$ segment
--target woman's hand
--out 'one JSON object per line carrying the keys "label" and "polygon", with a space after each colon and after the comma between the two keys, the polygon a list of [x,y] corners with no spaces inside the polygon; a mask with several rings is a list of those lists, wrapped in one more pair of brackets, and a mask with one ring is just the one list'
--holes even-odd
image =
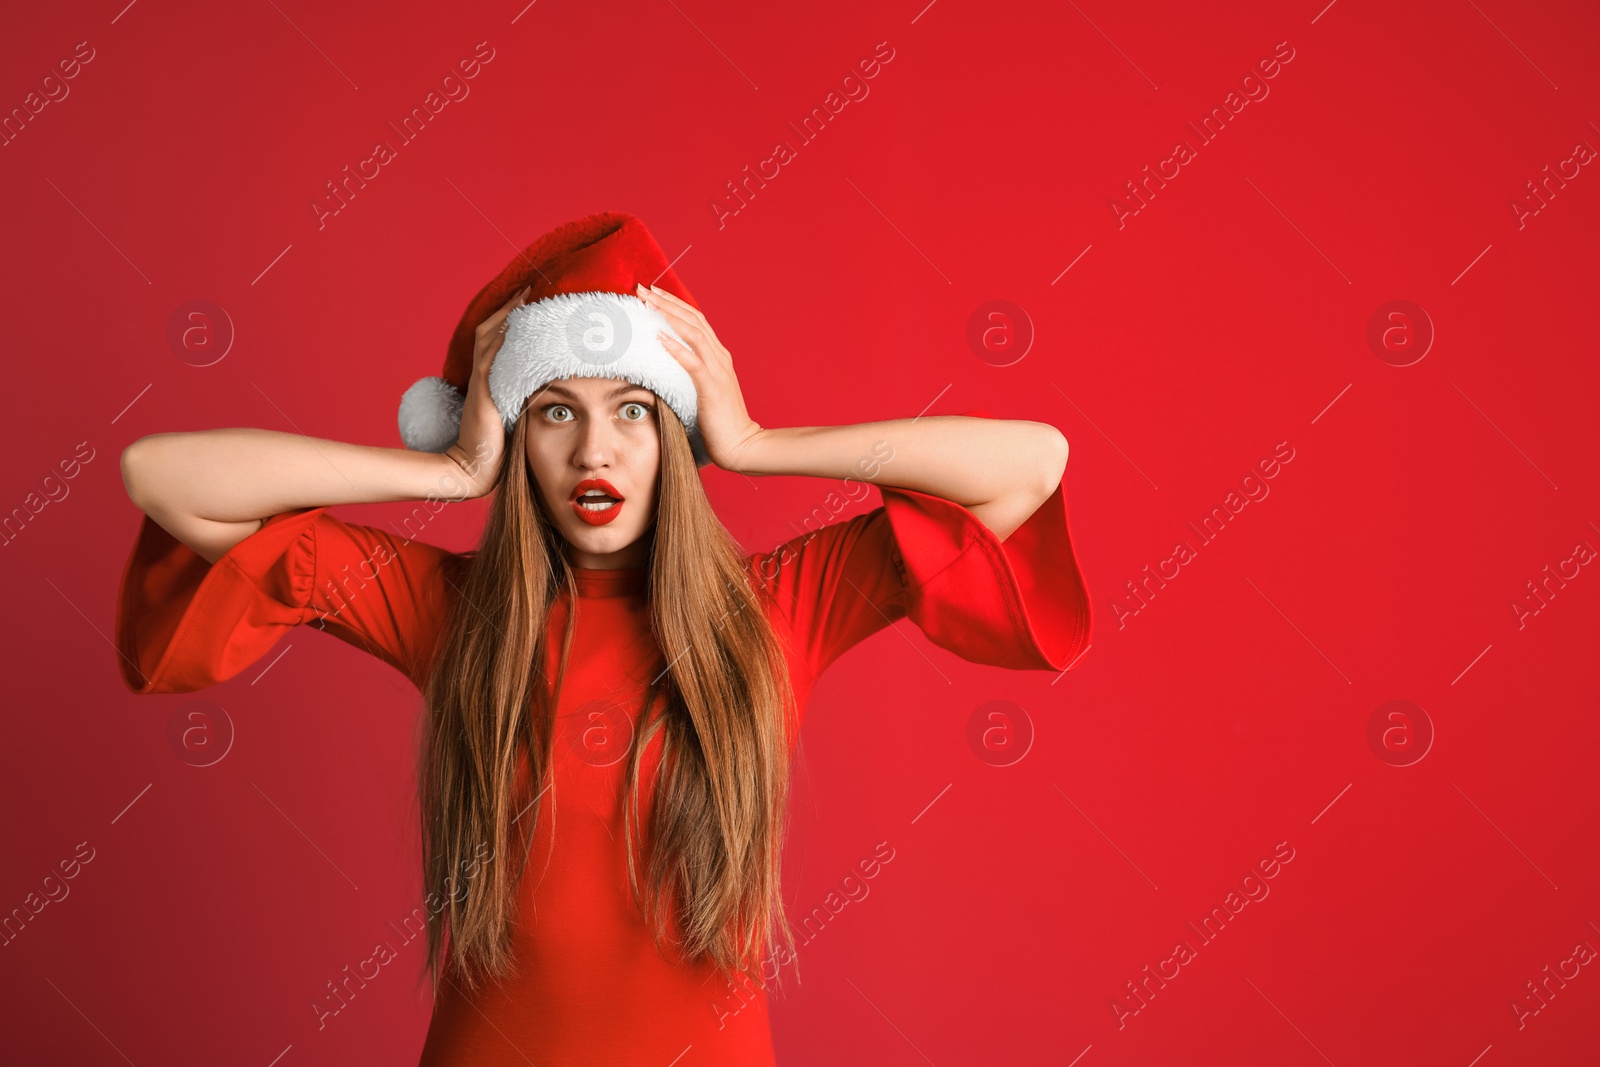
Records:
{"label": "woman's hand", "polygon": [[476,327],[473,367],[463,408],[458,441],[444,452],[460,466],[467,483],[467,496],[483,497],[492,489],[497,479],[506,441],[505,427],[490,395],[488,384],[489,371],[504,339],[506,319],[510,312],[523,303],[532,285],[517,291],[511,299]]}
{"label": "woman's hand", "polygon": [[689,373],[697,391],[697,426],[711,462],[724,469],[739,471],[738,459],[752,443],[760,439],[766,431],[748,415],[729,351],[720,342],[700,311],[672,294],[653,286],[647,289],[642,283],[637,287],[640,297],[664,315],[687,345],[680,343],[664,331],[658,334],[663,345]]}

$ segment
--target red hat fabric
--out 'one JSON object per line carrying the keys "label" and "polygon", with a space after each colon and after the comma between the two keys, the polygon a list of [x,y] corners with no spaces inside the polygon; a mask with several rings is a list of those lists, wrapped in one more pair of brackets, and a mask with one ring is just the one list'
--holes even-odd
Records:
{"label": "red hat fabric", "polygon": [[489,391],[509,433],[528,396],[555,379],[575,377],[604,377],[628,380],[654,391],[688,429],[698,465],[710,462],[696,428],[697,395],[688,373],[657,339],[657,330],[678,337],[664,316],[636,296],[636,284],[657,285],[695,307],[699,306],[643,223],[631,214],[605,212],[572,221],[540,237],[519,254],[472,299],[453,333],[441,376],[421,379],[407,389],[400,403],[399,428],[407,448],[440,452],[456,442],[466,390],[470,379],[476,327],[525,285],[532,285],[527,301],[507,315],[505,337],[489,373]]}

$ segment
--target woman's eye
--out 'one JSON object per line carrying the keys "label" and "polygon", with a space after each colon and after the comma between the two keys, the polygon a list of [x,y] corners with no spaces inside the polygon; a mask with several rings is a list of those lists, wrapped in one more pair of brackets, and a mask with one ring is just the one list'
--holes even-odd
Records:
{"label": "woman's eye", "polygon": [[[641,421],[648,417],[650,409],[647,405],[637,402],[629,402],[623,407],[624,417],[631,421]],[[627,414],[636,410],[637,414]]]}
{"label": "woman's eye", "polygon": [[570,416],[570,409],[564,405],[557,404],[548,406],[545,410],[547,418],[551,421],[561,422],[569,420],[556,417],[555,412],[567,412]]}

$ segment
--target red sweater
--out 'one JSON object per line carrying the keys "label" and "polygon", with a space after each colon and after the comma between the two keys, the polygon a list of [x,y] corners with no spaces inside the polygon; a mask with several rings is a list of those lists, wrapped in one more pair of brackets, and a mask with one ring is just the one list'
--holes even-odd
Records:
{"label": "red sweater", "polygon": [[[759,992],[736,1013],[727,1011],[728,989],[711,964],[689,965],[660,955],[628,892],[621,804],[632,721],[648,682],[667,665],[650,634],[645,569],[578,570],[575,638],[559,705],[553,787],[542,803],[514,936],[520,975],[469,999],[451,980],[441,984],[421,1060],[421,1066],[669,1064],[691,1049],[683,1064],[748,1066],[773,1063],[766,998]],[[786,644],[797,709],[803,710],[817,675],[846,650],[897,620],[908,617],[936,644],[970,661],[1013,669],[1064,670],[1086,645],[1091,616],[1070,541],[1062,487],[1003,543],[966,508],[927,494],[884,487],[883,505],[745,559],[768,613]],[[211,566],[145,516],[118,593],[117,642],[125,684],[136,694],[194,691],[230,678],[258,660],[294,625],[315,625],[395,666],[420,687],[465,567],[473,557],[338,519],[320,506],[276,515]],[[662,738],[658,732],[642,757],[640,805],[646,827]],[[548,621],[558,634],[572,605],[563,591]],[[559,650],[553,647],[546,675],[553,676]]]}

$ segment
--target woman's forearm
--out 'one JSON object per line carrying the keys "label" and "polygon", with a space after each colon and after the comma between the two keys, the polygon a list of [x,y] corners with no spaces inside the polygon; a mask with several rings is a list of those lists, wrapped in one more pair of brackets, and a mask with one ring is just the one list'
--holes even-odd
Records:
{"label": "woman's forearm", "polygon": [[464,496],[461,466],[446,454],[362,445],[253,428],[229,428],[202,431],[159,433],[140,438],[122,452],[122,473],[130,499],[154,521],[211,562],[260,527],[262,521],[281,512],[324,505],[378,502]]}
{"label": "woman's forearm", "polygon": [[287,510],[311,506],[421,499],[430,494],[445,495],[440,478],[460,469],[443,454],[362,445],[256,428],[230,428],[201,431],[152,434],[136,441],[123,453],[123,472],[129,495],[136,504],[219,522],[235,522],[266,518]]}
{"label": "woman's forearm", "polygon": [[1003,540],[1027,519],[1055,490],[1065,470],[1069,446],[1060,431],[1046,423],[961,416],[925,416],[914,418],[836,426],[764,429],[740,454],[739,469],[748,474],[850,478],[927,493],[966,506]]}

